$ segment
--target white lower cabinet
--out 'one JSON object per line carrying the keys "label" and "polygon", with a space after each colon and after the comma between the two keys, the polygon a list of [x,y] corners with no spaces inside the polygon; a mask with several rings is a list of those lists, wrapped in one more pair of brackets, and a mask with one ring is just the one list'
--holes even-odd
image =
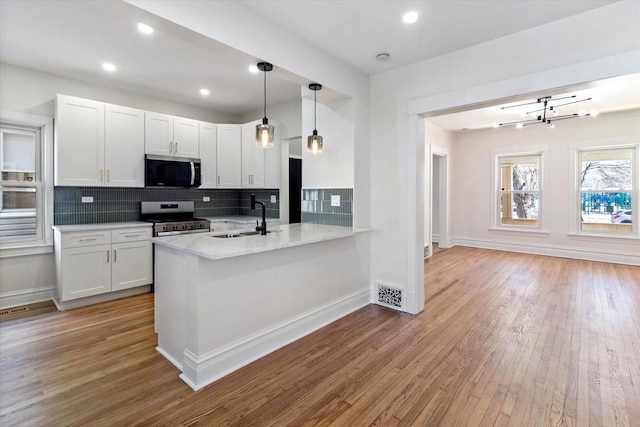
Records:
{"label": "white lower cabinet", "polygon": [[[55,301],[59,308],[63,310],[65,302],[105,294],[105,300],[121,297],[116,292],[151,284],[153,280],[152,249],[151,236],[152,232],[150,227],[132,227],[89,230],[85,225],[80,232],[72,226],[55,228],[55,247],[57,283]],[[90,299],[87,303],[98,302]]]}

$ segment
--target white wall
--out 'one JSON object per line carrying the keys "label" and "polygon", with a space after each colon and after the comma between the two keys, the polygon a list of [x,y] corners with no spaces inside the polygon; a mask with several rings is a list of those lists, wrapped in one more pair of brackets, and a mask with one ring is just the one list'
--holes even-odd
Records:
{"label": "white wall", "polygon": [[217,123],[240,123],[237,116],[193,107],[160,99],[94,85],[3,63],[0,63],[0,109],[54,117],[54,98],[57,93],[74,96],[161,113]]}
{"label": "white wall", "polygon": [[[476,102],[479,97],[474,88],[482,87],[481,95],[487,100],[499,98],[512,91],[513,96],[534,87],[547,90],[559,81],[571,84],[607,76],[610,56],[640,49],[637,17],[640,13],[640,2],[622,1],[562,20],[461,50],[426,61],[372,76],[370,80],[371,187],[373,191],[371,197],[372,226],[377,230],[372,239],[372,281],[391,284],[407,290],[409,311],[420,311],[424,303],[417,291],[422,287],[423,269],[421,249],[424,231],[424,202],[419,183],[424,175],[424,150],[415,140],[421,129],[416,129],[420,120],[411,115],[435,110],[423,109],[410,111],[409,106],[422,98],[433,97],[442,109]],[[551,69],[603,58],[593,67],[582,67],[557,77]],[[638,53],[624,65],[629,69],[639,68]],[[509,85],[514,78],[525,79],[524,84]],[[453,192],[457,191],[455,181],[452,186]]]}
{"label": "white wall", "polygon": [[353,188],[354,184],[354,100],[347,100],[326,104],[317,103],[317,133],[323,137],[323,152],[318,155],[309,154],[306,147],[308,136],[312,134],[314,127],[314,103],[312,99],[302,99],[302,126],[304,130],[302,141],[303,145],[302,154],[302,188]]}
{"label": "white wall", "polygon": [[[636,254],[636,261],[640,263],[640,240],[601,238],[579,239],[570,235],[574,230],[569,230],[569,219],[575,212],[575,207],[570,206],[570,195],[575,177],[570,176],[569,143],[587,140],[600,140],[605,147],[611,138],[626,136],[640,135],[640,111],[614,114],[602,114],[595,118],[588,117],[558,122],[555,128],[536,126],[520,129],[513,127],[458,133],[453,147],[453,168],[455,172],[453,186],[456,190],[452,196],[452,228],[456,242],[466,245],[589,259],[595,257],[594,253],[601,257],[611,257],[618,260],[625,260],[625,254]],[[490,230],[494,189],[491,188],[492,166],[491,150],[500,147],[516,148],[540,144],[548,144],[550,148],[548,165],[549,179],[543,186],[542,193],[549,210],[548,234],[509,233]]]}
{"label": "white wall", "polygon": [[[301,99],[298,99],[290,101],[276,104],[267,103],[267,116],[269,120],[274,119],[279,121],[283,128],[280,138],[285,139],[289,139],[301,136],[302,110]],[[247,123],[256,120],[262,120],[265,111],[261,108],[240,116],[241,123]]]}

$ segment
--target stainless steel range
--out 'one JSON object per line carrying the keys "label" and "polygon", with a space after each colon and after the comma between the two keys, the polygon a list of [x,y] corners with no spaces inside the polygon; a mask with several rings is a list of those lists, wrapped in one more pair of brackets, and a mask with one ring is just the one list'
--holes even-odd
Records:
{"label": "stainless steel range", "polygon": [[141,220],[153,223],[153,236],[156,237],[180,234],[210,232],[210,221],[205,219],[194,218],[194,201],[163,201],[161,202],[141,202]]}

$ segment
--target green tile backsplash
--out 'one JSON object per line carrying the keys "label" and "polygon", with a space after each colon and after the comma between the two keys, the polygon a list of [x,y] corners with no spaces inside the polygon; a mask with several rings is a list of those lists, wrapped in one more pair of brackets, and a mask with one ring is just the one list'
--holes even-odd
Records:
{"label": "green tile backsplash", "polygon": [[[302,198],[301,202],[302,220],[303,223],[312,223],[350,227],[353,225],[353,214],[352,210],[353,202],[353,189],[349,188],[343,188],[339,189],[302,189]],[[340,195],[340,206],[337,207],[331,206],[331,195]]]}
{"label": "green tile backsplash", "polygon": [[[279,218],[279,190],[250,190],[244,189],[234,190],[162,188],[119,188],[87,187],[54,187],[54,225],[89,224],[98,223],[136,221],[140,219],[140,201],[194,201],[196,217],[228,216],[237,215],[260,216],[260,209],[250,210],[250,194],[256,194],[256,199],[265,202],[267,218]],[[82,197],[93,197],[93,203],[82,203]],[[277,203],[270,203],[270,195],[276,195]],[[203,202],[203,197],[210,197],[210,202]]]}

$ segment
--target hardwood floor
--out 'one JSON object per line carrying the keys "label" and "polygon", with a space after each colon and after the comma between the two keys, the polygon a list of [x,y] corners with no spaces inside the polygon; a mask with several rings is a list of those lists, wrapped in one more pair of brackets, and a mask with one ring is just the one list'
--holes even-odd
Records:
{"label": "hardwood floor", "polygon": [[194,392],[178,378],[178,371],[155,351],[156,337],[153,331],[153,296],[149,294],[60,313],[43,313],[0,322],[0,425],[5,426],[237,425],[434,426],[595,426],[640,425],[640,268],[627,266],[455,247],[425,261],[426,310],[417,317],[370,305],[224,378],[199,392]]}

